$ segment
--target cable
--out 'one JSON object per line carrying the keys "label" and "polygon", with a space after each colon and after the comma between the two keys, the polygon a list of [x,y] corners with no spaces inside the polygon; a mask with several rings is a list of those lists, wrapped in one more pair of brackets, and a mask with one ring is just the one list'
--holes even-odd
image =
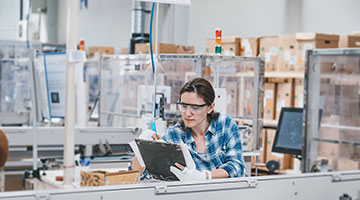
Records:
{"label": "cable", "polygon": [[26,40],[27,48],[30,49],[29,33],[29,22],[30,18],[31,4],[31,2],[33,1],[29,0],[29,3],[27,17],[27,21],[26,36]]}
{"label": "cable", "polygon": [[153,19],[153,15],[155,3],[152,3],[152,7],[150,21],[150,31],[149,35],[150,47],[151,60],[152,64],[153,76],[155,73],[155,68],[153,56],[152,41],[152,29]]}
{"label": "cable", "polygon": [[153,15],[154,11],[155,3],[152,3],[152,6],[150,20],[150,26],[149,37],[150,47],[150,51],[152,67],[153,76],[154,86],[154,111],[153,109],[154,120],[155,122],[156,116],[156,88],[155,71],[155,67],[153,55],[152,38],[152,29],[153,19]]}

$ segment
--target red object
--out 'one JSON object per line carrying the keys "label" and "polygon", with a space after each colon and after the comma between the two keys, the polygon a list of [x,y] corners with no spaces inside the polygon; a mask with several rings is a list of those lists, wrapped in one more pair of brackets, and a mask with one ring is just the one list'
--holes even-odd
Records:
{"label": "red object", "polygon": [[221,38],[222,36],[222,31],[221,30],[217,28],[215,31],[215,37],[217,38]]}
{"label": "red object", "polygon": [[82,39],[81,38],[79,45],[79,50],[84,51],[85,51],[85,41]]}
{"label": "red object", "polygon": [[63,181],[63,176],[56,176],[56,181]]}

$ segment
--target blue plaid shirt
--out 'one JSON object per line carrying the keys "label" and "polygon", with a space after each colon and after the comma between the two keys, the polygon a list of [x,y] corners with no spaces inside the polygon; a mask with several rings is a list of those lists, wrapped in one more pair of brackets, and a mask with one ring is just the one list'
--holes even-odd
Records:
{"label": "blue plaid shirt", "polygon": [[206,153],[198,153],[196,150],[196,144],[194,138],[192,137],[191,130],[184,131],[181,124],[176,125],[167,129],[162,138],[166,142],[174,143],[178,144],[182,142],[186,144],[191,154],[196,166],[197,170],[202,171],[210,170],[211,171],[220,168],[222,168],[227,171],[230,177],[240,177],[245,176],[245,168],[242,150],[241,139],[238,126],[234,120],[228,115],[224,114],[220,114],[218,120],[213,120],[205,134],[206,142]]}

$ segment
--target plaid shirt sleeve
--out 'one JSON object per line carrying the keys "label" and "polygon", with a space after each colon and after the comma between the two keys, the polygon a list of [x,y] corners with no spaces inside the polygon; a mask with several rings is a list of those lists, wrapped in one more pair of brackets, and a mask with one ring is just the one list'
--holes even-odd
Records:
{"label": "plaid shirt sleeve", "polygon": [[241,139],[239,130],[238,126],[235,121],[231,118],[227,118],[231,121],[226,120],[225,125],[225,129],[228,134],[226,134],[224,139],[225,151],[225,162],[220,167],[227,171],[229,173],[230,177],[240,177],[245,176],[245,168],[243,156],[242,151]]}

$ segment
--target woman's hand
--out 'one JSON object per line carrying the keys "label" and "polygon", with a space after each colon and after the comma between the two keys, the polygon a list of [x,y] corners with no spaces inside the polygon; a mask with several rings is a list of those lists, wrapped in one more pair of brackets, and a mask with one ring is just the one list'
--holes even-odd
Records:
{"label": "woman's hand", "polygon": [[144,131],[140,134],[139,139],[150,140],[158,140],[162,137],[161,136],[156,134],[154,131],[150,130],[146,130]]}
{"label": "woman's hand", "polygon": [[209,177],[209,173],[212,173],[210,172],[201,172],[195,169],[190,169],[181,165],[182,164],[175,163],[175,166],[177,167],[171,166],[170,167],[170,171],[181,181],[185,181],[202,180],[211,179],[211,177]]}

